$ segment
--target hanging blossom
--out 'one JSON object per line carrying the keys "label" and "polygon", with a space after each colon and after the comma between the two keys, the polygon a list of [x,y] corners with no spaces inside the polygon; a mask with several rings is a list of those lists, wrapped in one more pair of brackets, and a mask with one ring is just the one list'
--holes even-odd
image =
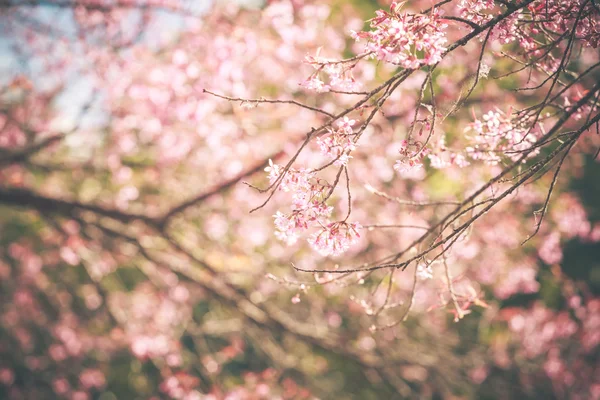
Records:
{"label": "hanging blossom", "polygon": [[322,154],[331,157],[335,160],[334,164],[345,166],[352,157],[348,154],[357,148],[352,138],[353,128],[352,128],[356,121],[345,116],[342,120],[337,122],[337,129],[328,128],[328,133],[322,137],[317,138],[317,143],[319,146]]}
{"label": "hanging blossom", "polygon": [[481,160],[491,165],[497,165],[502,159],[502,157],[507,157],[514,161],[520,158],[524,152],[530,151],[528,157],[533,157],[540,153],[538,148],[531,149],[537,140],[537,134],[529,130],[526,121],[515,121],[511,118],[500,111],[500,110],[487,112],[481,119],[475,117],[475,121],[464,130],[475,134],[469,138],[473,141],[473,146],[467,146],[466,151],[469,157],[474,160]]}
{"label": "hanging blossom", "polygon": [[309,90],[312,90],[318,92],[318,93],[329,92],[331,88],[330,85],[326,85],[318,76],[317,74],[314,74],[300,84],[300,85]]}
{"label": "hanging blossom", "polygon": [[[343,91],[349,92],[358,90],[362,87],[353,76],[352,71],[356,64],[355,59],[347,60],[339,60],[331,59],[319,56],[320,48],[318,48],[316,56],[306,55],[304,62],[314,67],[316,71],[312,74],[304,81],[300,85],[306,88],[320,93],[332,90]],[[319,76],[324,73],[329,79],[327,85]]]}
{"label": "hanging blossom", "polygon": [[308,228],[304,215],[300,212],[296,212],[291,215],[287,215],[277,211],[275,215],[273,215],[275,225],[277,229],[275,235],[279,240],[284,241],[287,245],[292,245],[296,243],[298,239],[298,230],[303,230]]}
{"label": "hanging blossom", "polygon": [[404,173],[419,169],[423,166],[423,160],[429,151],[421,143],[411,140],[403,140],[401,143],[401,147],[399,151],[401,157],[398,159],[393,167],[398,173]]}
{"label": "hanging blossom", "polygon": [[[286,214],[279,211],[273,216],[276,228],[277,228],[276,237],[290,245],[296,243],[299,233],[309,228],[309,225],[320,221],[327,218],[331,215],[333,208],[326,205],[322,199],[325,197],[325,191],[328,185],[315,177],[315,172],[304,169],[289,169],[282,179],[279,185],[279,189],[283,191],[292,193],[292,212]],[[275,183],[283,172],[283,168],[269,160],[269,166],[265,169],[269,174],[269,179],[271,184]]]}
{"label": "hanging blossom", "polygon": [[324,256],[334,256],[342,254],[349,249],[352,244],[356,243],[360,236],[359,232],[363,227],[358,223],[347,223],[343,221],[339,221],[323,226],[321,230],[313,234],[309,237],[308,241],[314,249]]}
{"label": "hanging blossom", "polygon": [[[315,172],[305,169],[300,169],[298,170],[290,168],[282,179],[278,189],[288,192],[293,192],[300,191],[311,186],[310,182],[315,176]],[[269,166],[265,168],[265,171],[269,173],[269,178],[270,184],[275,183],[282,173],[284,169],[280,166],[273,163],[271,159],[269,161]]]}
{"label": "hanging blossom", "polygon": [[322,202],[315,200],[300,209],[294,209],[290,214],[284,214],[279,211],[273,216],[275,225],[277,229],[275,235],[279,240],[284,241],[287,245],[292,245],[296,243],[300,232],[307,230],[309,226],[321,220],[327,220],[333,211],[333,207],[328,206]]}
{"label": "hanging blossom", "polygon": [[383,10],[376,11],[376,17],[371,20],[372,31],[366,32],[352,32],[351,36],[356,40],[367,39],[366,52],[379,60],[385,61],[409,69],[416,69],[424,65],[432,65],[441,61],[442,55],[446,50],[445,45],[447,41],[445,31],[447,25],[441,16],[441,11],[437,8],[433,8],[430,14],[411,14],[400,11],[403,3],[392,2],[389,13]]}
{"label": "hanging blossom", "polygon": [[[338,255],[346,251],[359,237],[359,231],[362,226],[358,223],[348,223],[344,221],[333,222],[329,221],[334,208],[324,203],[328,197],[331,186],[325,181],[316,177],[316,172],[304,169],[289,169],[281,179],[279,190],[292,193],[292,210],[288,213],[277,211],[273,216],[276,229],[275,236],[290,246],[295,244],[302,233],[314,227],[319,230],[308,238],[309,244],[323,256]],[[269,178],[272,184],[276,182],[283,172],[283,168],[269,160],[269,166],[265,169],[269,174]],[[338,125],[338,132],[351,132],[354,120],[344,119]]]}

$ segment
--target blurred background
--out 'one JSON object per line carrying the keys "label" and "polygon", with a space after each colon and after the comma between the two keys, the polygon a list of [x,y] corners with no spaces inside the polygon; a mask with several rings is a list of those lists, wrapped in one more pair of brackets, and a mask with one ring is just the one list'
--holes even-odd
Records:
{"label": "blurred background", "polygon": [[[479,224],[452,261],[457,287],[482,303],[459,322],[439,296],[443,272],[434,272],[434,280],[414,290],[412,270],[393,276],[375,274],[343,277],[295,272],[290,263],[310,270],[370,261],[412,238],[415,232],[368,231],[356,249],[340,260],[326,260],[301,243],[290,247],[275,239],[272,215],[287,204],[280,195],[256,213],[247,212],[265,201],[265,196],[242,182],[264,187],[269,158],[284,165],[322,115],[287,104],[252,104],[239,99],[291,98],[332,111],[353,103],[349,96],[318,95],[300,86],[314,70],[302,60],[318,50],[326,57],[348,57],[358,53],[349,32],[368,28],[368,19],[391,2],[360,0],[346,1],[2,0],[0,6],[0,399],[187,399],[380,399],[413,398],[450,399],[600,399],[600,170],[591,150],[576,150],[567,164],[540,237],[522,248],[519,244],[531,231],[533,210],[539,208],[549,181],[541,180],[521,190],[516,205],[502,204]],[[356,156],[357,189],[368,183],[399,195],[449,199],[489,176],[489,172],[440,172],[426,165],[426,174],[397,182],[392,166],[421,82],[406,81],[365,138],[364,152]],[[510,91],[525,81],[513,77],[478,89],[470,109],[445,121],[450,137],[458,137],[474,109],[480,114],[504,101],[527,105],[528,96]],[[362,222],[420,224],[436,218],[436,213],[422,215],[364,193],[355,195],[353,217]],[[475,66],[460,61],[478,49],[473,42],[440,67],[435,88],[446,103]],[[355,70],[355,78],[372,88],[394,69],[367,61]],[[388,285],[395,295],[381,315],[371,315],[383,303]],[[408,1],[408,10],[429,8],[429,1]],[[337,212],[344,213],[344,193],[333,196]],[[320,158],[317,149],[307,149],[303,163]],[[510,62],[493,63],[493,72],[509,71]],[[394,324],[394,328],[371,331],[373,323]],[[204,90],[238,99],[229,102]],[[396,322],[413,306],[403,323]]]}

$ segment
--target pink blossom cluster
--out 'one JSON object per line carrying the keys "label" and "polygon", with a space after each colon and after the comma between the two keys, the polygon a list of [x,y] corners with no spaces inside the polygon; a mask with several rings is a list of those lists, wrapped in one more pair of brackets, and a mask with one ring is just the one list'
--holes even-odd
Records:
{"label": "pink blossom cluster", "polygon": [[4,115],[0,115],[0,148],[9,149],[18,148],[23,146],[26,144],[27,138],[24,132],[15,125],[8,123],[8,118]]}
{"label": "pink blossom cluster", "polygon": [[303,81],[300,85],[309,90],[321,93],[330,91],[331,87],[324,82],[319,78],[317,74],[313,74],[307,79]]}
{"label": "pink blossom cluster", "polygon": [[[597,48],[600,44],[600,10],[591,1],[573,0],[545,0],[539,1],[528,7],[532,15],[532,19],[537,20],[543,29],[558,34],[569,32],[575,27],[575,32],[576,38],[582,40],[585,45]],[[537,28],[533,28],[531,33],[538,33]]]}
{"label": "pink blossom cluster", "polygon": [[[573,30],[576,38],[586,46],[595,48],[600,45],[600,11],[591,1],[585,2],[578,0],[540,0],[534,2],[527,7],[527,12],[523,10],[513,14],[498,23],[492,30],[491,39],[496,40],[503,44],[511,43],[517,39],[521,48],[530,52],[533,56],[544,55],[543,60],[538,60],[535,64],[543,65],[547,58],[552,59],[552,57],[546,57],[545,48],[540,39],[544,34],[549,40],[553,40],[561,35],[569,35]],[[462,0],[476,7],[483,5],[484,1],[474,1]]]}
{"label": "pink blossom cluster", "polygon": [[592,226],[587,213],[584,207],[581,203],[579,199],[569,192],[561,196],[557,200],[551,214],[553,222],[556,224],[556,232],[563,234],[569,239],[577,237],[584,241],[595,241],[592,232]]}
{"label": "pink blossom cluster", "polygon": [[571,319],[566,312],[556,313],[537,302],[531,310],[508,310],[504,312],[508,314],[512,311],[515,313],[509,318],[509,328],[514,332],[521,336],[523,347],[522,351],[527,357],[531,358],[544,353],[548,348],[552,342],[572,336],[577,332],[578,328],[576,322]]}
{"label": "pink blossom cluster", "polygon": [[524,45],[524,48],[528,49],[532,49],[531,40],[527,41],[527,36],[524,35],[519,25],[519,21],[525,17],[523,13],[517,12],[498,22],[492,29],[490,36],[490,40],[494,40],[499,42],[502,44],[507,44],[517,40],[523,41],[519,44]]}
{"label": "pink blossom cluster", "polygon": [[416,276],[421,280],[425,280],[432,279],[433,277],[433,272],[432,268],[431,263],[425,265],[420,263],[417,267]]}
{"label": "pink blossom cluster", "polygon": [[399,148],[400,158],[396,162],[393,167],[398,173],[405,173],[413,171],[413,170],[422,168],[424,158],[428,153],[428,149],[421,143],[410,139],[408,140],[402,140],[400,150]]}
{"label": "pink blossom cluster", "polygon": [[83,387],[87,389],[96,388],[100,388],[104,387],[106,383],[106,379],[104,373],[97,369],[88,369],[83,370],[79,376],[79,379]]}
{"label": "pink blossom cluster", "polygon": [[554,311],[537,302],[530,310],[506,309],[502,312],[514,336],[513,340],[518,341],[522,346],[517,357],[532,360],[541,359],[541,366],[546,375],[550,378],[554,386],[554,390],[558,393],[568,390],[569,398],[598,398],[600,394],[600,381],[592,354],[600,343],[600,313],[600,301],[596,298],[590,298],[584,301],[579,295],[572,295],[568,300],[569,310]]}
{"label": "pink blossom cluster", "polygon": [[[319,93],[326,92],[333,90],[346,92],[350,92],[359,90],[361,86],[359,82],[357,82],[353,76],[352,71],[356,64],[355,62],[347,62],[316,56],[308,56],[305,58],[305,62],[313,66],[317,70],[299,85],[307,89],[315,91]],[[321,73],[325,73],[328,78],[327,85],[320,77]]]}
{"label": "pink blossom cluster", "polygon": [[273,216],[275,225],[277,229],[275,236],[280,240],[289,245],[293,245],[297,242],[299,233],[308,229],[309,227],[309,223],[315,223],[319,218],[328,216],[331,214],[332,208],[319,201],[315,201],[310,204],[310,208],[308,207],[304,209],[296,209],[287,215],[279,211]]}
{"label": "pink blossom cluster", "polygon": [[457,6],[461,17],[470,21],[476,24],[482,24],[487,22],[494,17],[490,11],[495,7],[493,0],[460,0]]}
{"label": "pink blossom cluster", "polygon": [[177,344],[170,339],[167,335],[135,335],[130,339],[131,343],[131,351],[135,357],[142,360],[146,360],[152,358],[164,358],[167,362],[167,364],[173,366],[177,365],[181,362],[177,352]]}
{"label": "pink blossom cluster", "polygon": [[[269,166],[264,169],[269,173],[269,178],[272,184],[280,180],[279,189],[285,192],[292,192],[292,209],[290,213],[284,213],[277,211],[273,216],[276,228],[275,237],[289,245],[295,244],[301,233],[312,227],[319,229],[308,240],[314,249],[323,255],[338,255],[346,251],[358,239],[358,232],[361,227],[359,223],[333,222],[329,220],[334,208],[327,205],[326,200],[329,195],[330,185],[325,181],[316,177],[316,172],[305,169],[290,169],[282,176],[283,168],[270,160]],[[341,131],[345,136],[352,128],[353,120],[345,119],[338,124],[338,135]],[[346,147],[346,151],[350,152],[350,148]]]}
{"label": "pink blossom cluster", "polygon": [[349,155],[356,147],[355,143],[352,137],[353,132],[353,128],[352,128],[356,121],[345,116],[344,119],[337,122],[337,129],[328,128],[327,134],[318,138],[316,142],[320,148],[322,154],[334,158],[334,165],[341,165],[346,166],[352,156]]}
{"label": "pink blossom cluster", "polygon": [[322,255],[325,256],[334,256],[339,255],[347,251],[360,237],[359,231],[363,227],[358,223],[347,223],[344,221],[339,221],[323,226],[321,230],[312,234],[308,240],[312,247]]}
{"label": "pink blossom cluster", "polygon": [[[292,192],[295,194],[302,191],[301,189],[309,189],[307,188],[315,189],[311,182],[315,179],[316,175],[315,172],[304,168],[298,169],[289,168],[281,179],[279,186],[280,189],[285,192]],[[284,171],[284,168],[276,164],[274,164],[272,160],[269,160],[269,166],[265,167],[265,172],[268,172],[270,184],[275,183],[280,177]],[[300,197],[304,199],[305,195]]]}
{"label": "pink blossom cluster", "polygon": [[596,242],[600,241],[600,224],[591,224],[588,214],[578,198],[569,193],[566,193],[559,197],[550,212],[549,216],[554,225],[554,229],[544,236],[538,248],[538,255],[545,263],[550,265],[560,263],[563,258],[563,254],[561,241],[571,240],[576,238],[582,242]]}
{"label": "pink blossom cluster", "polygon": [[33,91],[33,83],[28,77],[22,74],[18,74],[10,80],[3,82],[0,94],[0,101],[4,105],[0,111],[0,149],[15,150],[29,144],[39,136],[43,136],[51,133],[49,113],[51,98],[48,94]]}
{"label": "pink blossom cluster", "polygon": [[[304,169],[289,169],[281,179],[279,189],[283,191],[292,193],[292,211],[287,214],[278,211],[273,215],[275,224],[277,228],[276,237],[290,245],[296,243],[299,233],[308,229],[310,225],[322,220],[326,220],[331,214],[333,208],[326,205],[323,200],[327,186],[323,181],[316,178],[316,172]],[[279,165],[275,164],[270,160],[270,165],[265,169],[269,174],[269,178],[272,184],[279,179],[283,171]]]}
{"label": "pink blossom cluster", "polygon": [[539,154],[539,148],[531,148],[536,142],[537,138],[536,134],[528,129],[527,125],[521,122],[516,122],[511,118],[498,110],[486,112],[481,119],[475,118],[474,122],[468,125],[464,132],[474,132],[474,134],[468,138],[472,141],[472,145],[465,148],[466,153],[472,160],[481,160],[490,165],[497,165],[505,156],[514,161],[520,158],[524,152],[528,152],[528,157],[533,157]]}
{"label": "pink blossom cluster", "polygon": [[383,10],[376,11],[376,17],[371,20],[372,31],[366,32],[352,32],[352,37],[356,40],[367,39],[366,52],[379,60],[385,61],[409,69],[416,69],[424,65],[433,65],[441,61],[442,54],[446,51],[446,31],[447,25],[442,17],[439,9],[433,8],[430,15],[401,12],[402,3],[392,2],[389,13]]}

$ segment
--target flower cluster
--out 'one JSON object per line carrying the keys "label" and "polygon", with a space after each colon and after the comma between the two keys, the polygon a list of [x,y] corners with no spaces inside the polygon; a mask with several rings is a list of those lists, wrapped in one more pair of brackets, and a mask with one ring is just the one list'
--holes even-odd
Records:
{"label": "flower cluster", "polygon": [[[277,238],[285,242],[289,245],[295,244],[298,238],[298,233],[308,229],[310,225],[329,217],[333,209],[324,203],[325,192],[328,186],[325,182],[315,177],[315,172],[305,169],[294,169],[290,168],[283,176],[279,185],[279,189],[283,191],[292,193],[292,211],[287,214],[278,211],[273,215],[275,224],[277,230],[276,234]],[[278,179],[283,172],[283,168],[269,160],[270,166],[264,169],[269,173],[269,178],[272,184]]]}
{"label": "flower cluster", "polygon": [[424,265],[420,263],[417,267],[417,272],[416,270],[417,277],[421,280],[433,279],[433,271],[431,265],[431,264]]}
{"label": "flower cluster", "polygon": [[383,10],[377,10],[376,17],[371,20],[372,31],[366,32],[352,32],[354,40],[367,39],[366,51],[379,60],[385,61],[409,69],[415,69],[425,65],[433,65],[439,62],[446,49],[445,45],[447,41],[445,30],[448,24],[444,23],[439,9],[433,8],[429,15],[419,14],[412,14],[400,11],[402,4],[393,1],[389,13]]}
{"label": "flower cluster", "polygon": [[555,390],[559,393],[573,393],[572,398],[597,398],[600,393],[600,380],[597,373],[597,366],[592,355],[600,343],[600,320],[598,312],[600,308],[600,301],[596,298],[583,298],[578,295],[568,295],[568,309],[556,310],[548,308],[540,302],[535,302],[530,309],[505,308],[502,313],[512,334],[512,340],[521,344],[515,359],[536,360],[551,381]]}
{"label": "flower cluster", "polygon": [[[296,169],[290,168],[281,179],[279,186],[280,189],[285,192],[293,192],[295,195],[300,193],[300,198],[305,199],[306,197],[304,191],[298,189],[312,187],[311,181],[315,178],[315,172],[305,169]],[[269,178],[270,184],[275,183],[280,177],[284,170],[281,166],[274,164],[272,160],[269,160],[269,166],[265,168],[265,171],[269,173]]]}
{"label": "flower cluster", "polygon": [[340,255],[349,249],[350,245],[355,243],[360,237],[359,231],[363,227],[358,223],[347,223],[343,221],[335,222],[322,227],[320,231],[314,233],[308,240],[312,247],[319,252],[322,256]]}
{"label": "flower cluster", "polygon": [[330,85],[326,85],[318,76],[318,74],[314,74],[300,84],[302,86],[307,89],[320,93],[327,92],[331,89]]}
{"label": "flower cluster", "polygon": [[[351,92],[360,89],[360,85],[353,76],[352,72],[357,63],[352,60],[338,60],[325,58],[318,55],[319,51],[317,51],[317,55],[313,56],[309,55],[305,57],[305,63],[313,66],[316,71],[307,79],[300,84],[307,89],[312,90],[320,93],[332,90]],[[320,73],[326,74],[329,79],[329,84],[324,82],[319,78]]]}
{"label": "flower cluster", "polygon": [[494,8],[494,0],[460,0],[457,6],[461,17],[470,21],[476,24],[482,24],[487,22],[494,17],[489,11]]}
{"label": "flower cluster", "polygon": [[342,121],[338,121],[336,130],[329,128],[327,134],[322,137],[319,137],[316,141],[320,148],[322,154],[331,157],[335,160],[334,165],[347,165],[348,161],[352,158],[349,154],[356,148],[352,135],[353,131],[352,127],[356,121],[345,116]]}
{"label": "flower cluster", "polygon": [[600,45],[600,12],[593,2],[583,2],[579,0],[548,0],[536,2],[528,8],[532,14],[532,19],[539,21],[542,26],[549,31],[559,33],[572,31],[574,26],[576,37],[584,42],[586,46],[590,46],[596,48]]}
{"label": "flower cluster", "polygon": [[499,42],[502,44],[507,44],[519,39],[521,45],[527,45],[523,47],[531,50],[531,46],[524,42],[523,39],[529,36],[524,34],[519,25],[519,21],[525,17],[522,13],[518,12],[511,15],[497,23],[492,29],[490,36],[490,40],[494,40]]}
{"label": "flower cluster", "polygon": [[514,161],[520,158],[524,152],[528,152],[528,157],[532,157],[539,154],[539,149],[531,147],[536,143],[537,137],[535,133],[530,131],[524,123],[516,122],[508,116],[499,111],[490,111],[483,116],[481,120],[476,118],[474,122],[468,125],[466,132],[472,131],[476,134],[470,139],[474,142],[472,146],[467,146],[465,150],[470,158],[474,160],[481,160],[490,165],[496,165],[502,160],[503,156],[507,157]]}
{"label": "flower cluster", "polygon": [[314,200],[306,204],[304,208],[295,208],[290,214],[285,214],[278,211],[273,215],[276,228],[275,236],[289,245],[296,244],[298,237],[298,233],[308,229],[309,225],[317,221],[321,218],[326,218],[332,213],[332,208],[317,200]]}
{"label": "flower cluster", "polygon": [[[289,169],[281,179],[279,190],[292,193],[292,211],[288,213],[277,212],[273,215],[276,228],[275,237],[289,245],[295,244],[299,238],[299,234],[313,227],[320,229],[307,239],[314,249],[323,255],[338,255],[344,252],[356,241],[359,236],[358,232],[361,227],[359,223],[346,223],[345,221],[333,222],[329,220],[334,208],[326,204],[331,186],[325,181],[316,177],[316,172],[304,169]],[[269,174],[271,182],[275,182],[283,172],[282,167],[270,161],[270,165],[265,169]],[[338,124],[338,133],[351,131],[354,121],[345,119]]]}
{"label": "flower cluster", "polygon": [[[546,57],[545,45],[540,44],[547,40],[554,40],[561,35],[567,35],[571,32],[575,33],[574,37],[582,42],[584,46],[596,48],[600,45],[600,21],[598,17],[600,13],[592,1],[583,4],[580,0],[545,0],[532,2],[527,8],[529,15],[525,15],[524,11],[518,12],[499,22],[492,30],[491,39],[496,40],[503,44],[518,41],[521,48],[535,57],[543,56],[534,62],[541,67],[552,56]],[[472,12],[476,10],[476,16],[487,1],[483,0],[462,0],[461,5],[465,2],[465,10],[460,12],[468,19]],[[545,35],[545,40],[541,38]]]}
{"label": "flower cluster", "polygon": [[420,169],[423,165],[423,160],[429,151],[421,143],[411,140],[403,140],[401,143],[401,147],[399,151],[401,158],[397,160],[393,168],[400,173],[410,172],[415,169]]}

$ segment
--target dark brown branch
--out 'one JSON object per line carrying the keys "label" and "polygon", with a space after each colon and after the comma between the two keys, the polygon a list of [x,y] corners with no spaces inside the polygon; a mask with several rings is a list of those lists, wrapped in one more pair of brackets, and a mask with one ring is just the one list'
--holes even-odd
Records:
{"label": "dark brown branch", "polygon": [[570,150],[575,143],[574,141],[565,151],[564,155],[562,156],[553,176],[547,195],[541,210],[539,210],[540,214],[539,220],[536,225],[534,232],[525,239],[521,244],[522,246],[526,243],[536,235],[539,231],[544,218],[548,209],[549,204],[552,193],[556,183],[563,164],[568,155]]}
{"label": "dark brown branch", "polygon": [[29,158],[29,157],[46,148],[54,143],[63,139],[65,135],[55,135],[39,142],[24,149],[14,152],[4,153],[0,153],[0,167],[1,167],[15,163],[22,162]]}
{"label": "dark brown branch", "polygon": [[10,188],[0,187],[0,203],[18,207],[32,208],[40,212],[61,214],[67,216],[86,211],[94,213],[100,216],[108,217],[124,223],[129,223],[137,220],[145,222],[153,226],[156,226],[156,220],[146,215],[140,214],[129,213],[98,205],[84,203],[74,200],[68,200],[41,195],[27,189],[17,188]]}
{"label": "dark brown branch", "polygon": [[250,99],[236,98],[215,93],[207,89],[203,89],[203,93],[207,93],[213,96],[230,101],[234,101],[239,102],[242,104],[259,104],[263,103],[274,104],[290,104],[294,105],[313,111],[323,114],[331,118],[336,117],[332,114],[319,108],[310,106],[294,100],[262,99],[264,98],[256,99]]}

